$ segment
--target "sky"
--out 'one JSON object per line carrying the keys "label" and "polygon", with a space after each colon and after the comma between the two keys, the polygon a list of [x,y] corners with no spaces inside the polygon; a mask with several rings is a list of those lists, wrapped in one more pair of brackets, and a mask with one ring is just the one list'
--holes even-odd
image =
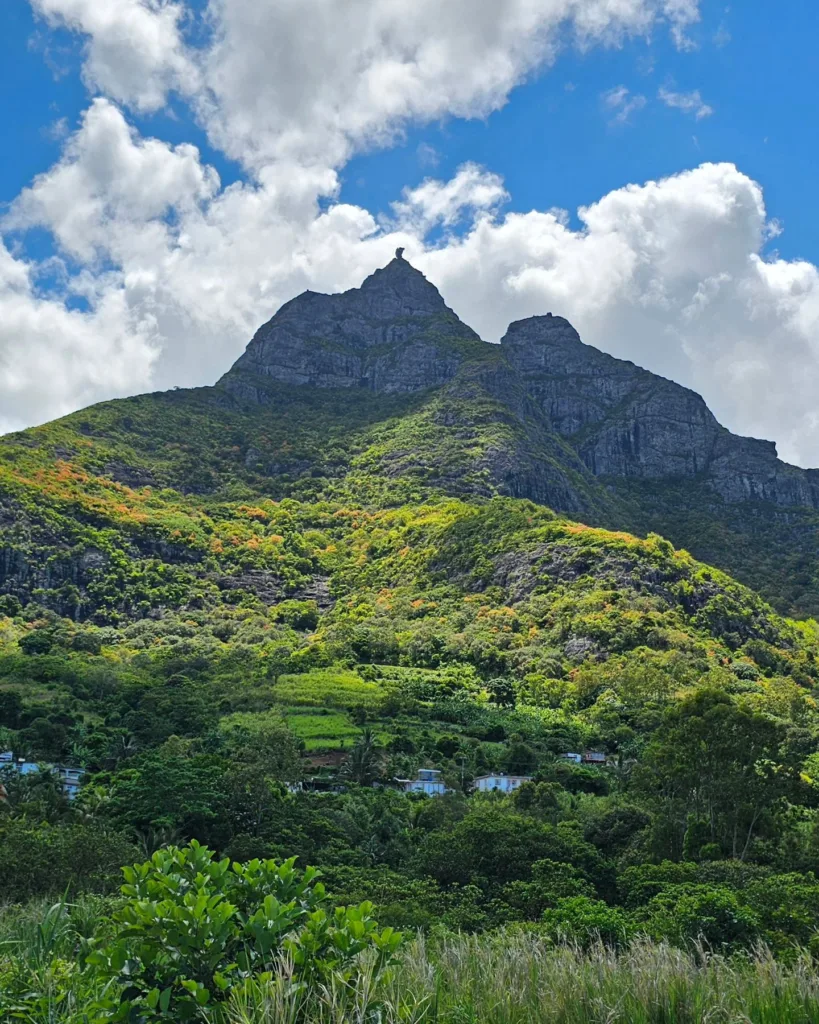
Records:
{"label": "sky", "polygon": [[697,0],[140,0],[3,0],[0,15],[0,432],[33,425],[100,400],[152,390],[213,383],[239,355],[256,328],[301,290],[337,291],[357,285],[401,245],[459,315],[489,341],[499,341],[510,321],[549,311],[569,317],[585,341],[697,389],[727,428],[776,441],[783,459],[819,467],[819,211],[815,170],[818,7],[807,0],[733,5]]}

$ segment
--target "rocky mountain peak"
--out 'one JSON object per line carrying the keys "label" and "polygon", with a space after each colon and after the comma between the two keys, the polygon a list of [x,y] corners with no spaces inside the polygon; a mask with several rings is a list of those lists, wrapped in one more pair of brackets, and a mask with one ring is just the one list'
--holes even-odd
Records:
{"label": "rocky mountain peak", "polygon": [[543,315],[537,315],[512,322],[509,326],[503,342],[508,345],[530,340],[539,340],[545,343],[552,343],[564,341],[582,343],[578,333],[569,321],[561,316],[555,316],[551,311]]}
{"label": "rocky mountain peak", "polygon": [[306,291],[286,304],[258,331],[243,354],[219,384],[244,400],[266,402],[265,381],[333,388],[358,387],[387,392],[410,392],[437,386],[451,379],[464,359],[463,342],[483,344],[473,330],[463,324],[424,275],[404,259],[400,248],[392,260],[365,279],[361,286],[336,295]]}
{"label": "rocky mountain peak", "polygon": [[361,285],[341,293],[321,293],[307,290],[283,305],[271,320],[261,330],[285,320],[296,321],[322,321],[332,317],[341,324],[350,320],[350,329],[346,331],[347,343],[356,346],[367,344],[369,335],[353,325],[358,317],[373,320],[393,320],[407,317],[420,318],[445,314],[456,316],[446,305],[438,289],[418,270],[403,258],[403,249],[399,249],[391,261],[365,278]]}
{"label": "rocky mountain peak", "polygon": [[[775,506],[819,507],[819,476],[779,462],[773,443],[738,437],[721,427],[699,394],[584,343],[567,319],[547,313],[511,323],[499,350],[482,341],[446,304],[436,287],[406,260],[400,248],[390,262],[367,277],[359,287],[334,295],[306,292],[284,305],[256,334],[239,360],[220,382],[219,386],[244,402],[266,404],[277,401],[274,385],[364,389],[382,393],[409,393],[442,387],[459,377],[462,401],[474,387],[491,396],[516,420],[572,448],[571,458],[593,476],[609,479],[698,479],[728,501],[759,500]],[[562,508],[573,507],[563,494],[545,494],[539,483],[529,489],[538,499]],[[503,358],[486,360],[490,348]]]}
{"label": "rocky mountain peak", "polygon": [[403,249],[399,247],[394,258],[384,267],[378,269],[366,278],[360,287],[343,294],[363,302],[382,315],[424,316],[450,312],[438,290],[426,277],[403,257]]}

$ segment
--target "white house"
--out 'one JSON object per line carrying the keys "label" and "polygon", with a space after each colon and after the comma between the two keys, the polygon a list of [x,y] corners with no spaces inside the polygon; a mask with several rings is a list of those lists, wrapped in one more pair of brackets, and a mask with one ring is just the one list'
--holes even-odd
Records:
{"label": "white house", "polygon": [[581,763],[583,759],[582,755],[579,753],[569,752],[561,754],[561,758],[569,760],[577,764]]}
{"label": "white house", "polygon": [[478,777],[473,782],[473,790],[480,792],[489,792],[496,791],[506,793],[512,792],[520,787],[523,783],[532,781],[532,777],[527,776],[498,774],[490,774]]}
{"label": "white house", "polygon": [[419,769],[416,780],[396,779],[396,784],[406,793],[423,793],[430,796],[439,796],[452,791],[446,785],[441,777],[441,771],[432,769]]}

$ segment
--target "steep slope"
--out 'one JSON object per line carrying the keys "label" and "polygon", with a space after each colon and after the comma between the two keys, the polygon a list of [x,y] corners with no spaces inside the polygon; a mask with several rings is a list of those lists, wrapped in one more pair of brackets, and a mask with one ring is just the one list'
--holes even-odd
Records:
{"label": "steep slope", "polygon": [[0,439],[0,590],[81,616],[98,611],[97,591],[115,563],[147,560],[145,572],[184,576],[206,556],[216,522],[233,522],[239,505],[287,499],[377,510],[454,495],[485,500],[497,495],[528,498],[591,524],[640,532],[656,531],[752,584],[783,610],[819,611],[816,473],[786,466],[769,442],[737,437],[719,425],[697,394],[583,344],[568,321],[550,315],[513,323],[500,346],[485,343],[449,309],[435,287],[399,255],[357,288],[340,295],[305,294],[284,305],[257,333],[232,369],[212,388],[170,392],[101,404],[48,425]]}
{"label": "steep slope", "polygon": [[653,479],[677,477],[705,478],[717,493],[728,501],[756,500],[782,506],[819,507],[819,474],[779,462],[774,442],[736,436],[719,424],[699,395],[670,381],[584,344],[567,320],[550,315],[514,322],[501,342],[508,360],[524,380],[528,393],[534,398],[556,432],[569,439],[583,461],[596,476]]}

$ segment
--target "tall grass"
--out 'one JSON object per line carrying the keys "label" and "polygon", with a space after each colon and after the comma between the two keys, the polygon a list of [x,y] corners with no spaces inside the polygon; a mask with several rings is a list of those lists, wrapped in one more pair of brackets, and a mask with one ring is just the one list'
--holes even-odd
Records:
{"label": "tall grass", "polygon": [[[373,957],[364,957],[356,969],[333,975],[308,987],[293,982],[292,963],[283,958],[272,975],[257,977],[235,988],[227,1003],[201,1016],[212,1024],[817,1024],[819,1020],[819,973],[807,952],[783,964],[762,947],[751,954],[727,958],[700,946],[686,949],[640,939],[621,951],[599,944],[586,949],[570,945],[555,946],[531,931],[512,929],[478,936],[446,934],[427,940],[422,935],[407,943],[398,961],[380,976]],[[88,936],[105,930],[112,902],[88,896],[69,905],[38,903],[0,910],[0,998],[4,986],[26,994],[25,1011],[11,1017],[31,1024],[87,1024],[96,989],[82,974]]]}
{"label": "tall grass", "polygon": [[783,966],[762,949],[747,957],[727,959],[699,947],[687,951],[641,940],[619,953],[601,944],[585,951],[573,946],[553,947],[532,934],[508,932],[489,936],[452,936],[439,941],[430,949],[422,938],[411,943],[394,969],[379,982],[367,968],[352,984],[339,978],[316,993],[308,1002],[288,985],[286,971],[271,982],[250,986],[228,1006],[228,1024],[385,1024],[815,1024],[819,1019],[819,977],[809,956]]}

